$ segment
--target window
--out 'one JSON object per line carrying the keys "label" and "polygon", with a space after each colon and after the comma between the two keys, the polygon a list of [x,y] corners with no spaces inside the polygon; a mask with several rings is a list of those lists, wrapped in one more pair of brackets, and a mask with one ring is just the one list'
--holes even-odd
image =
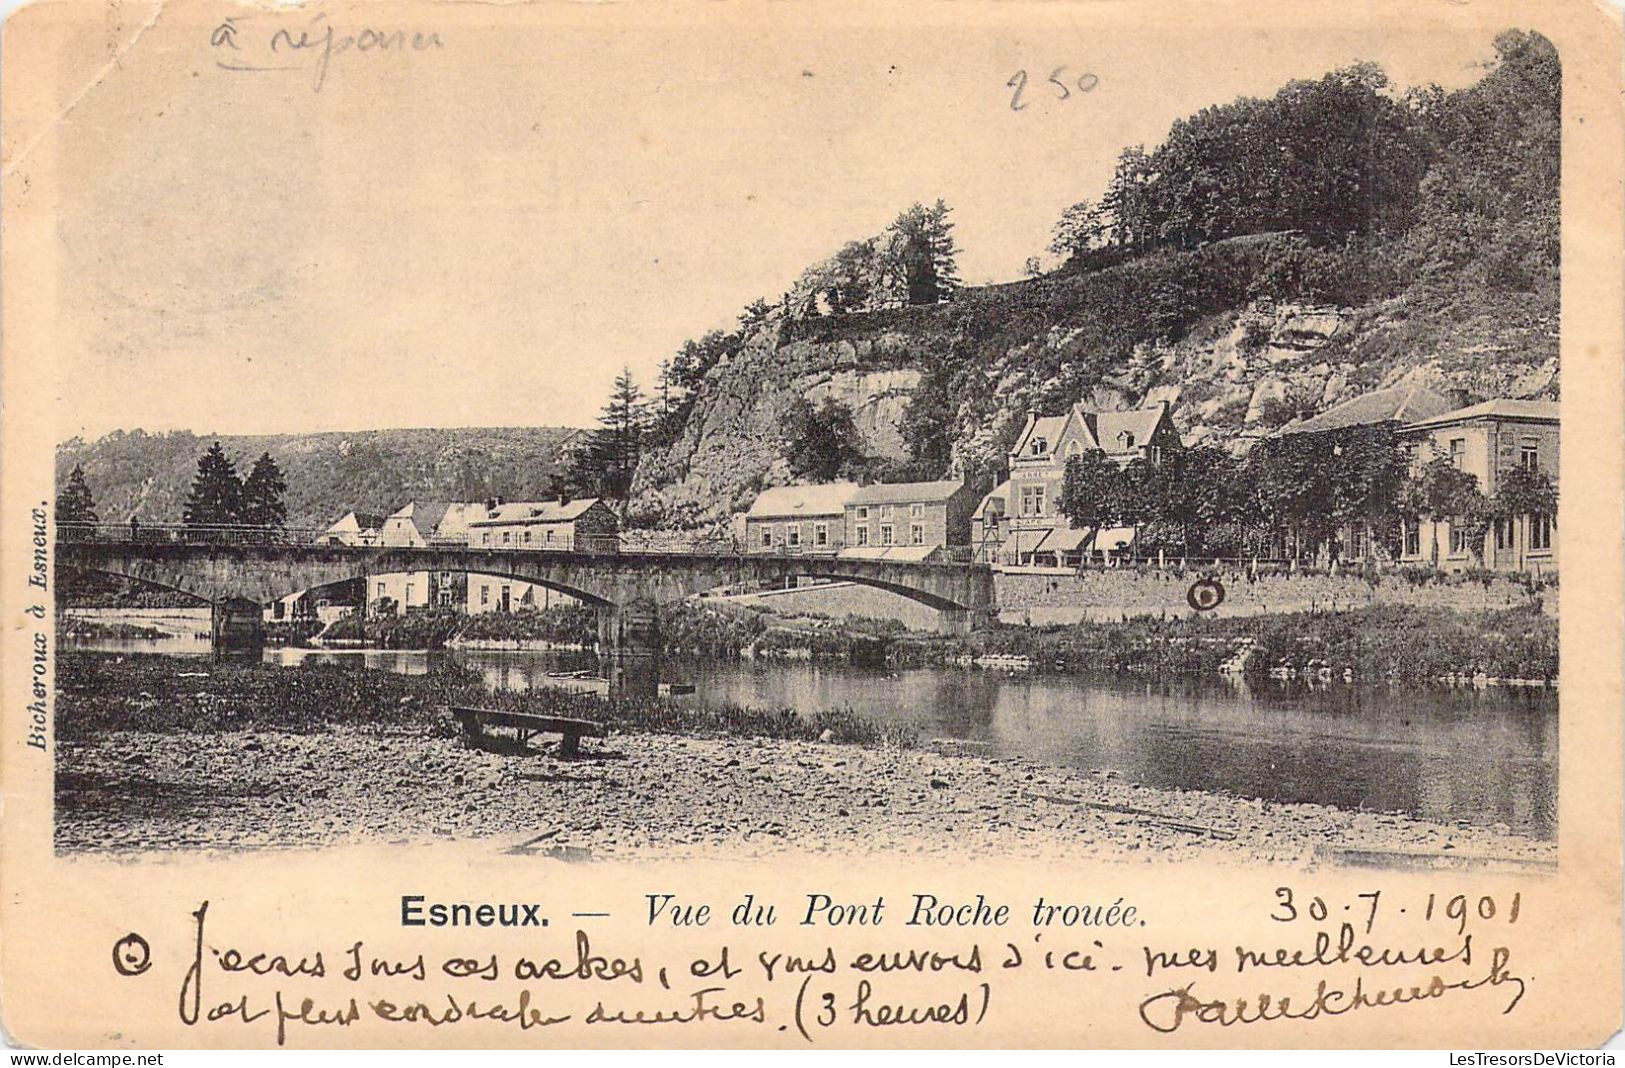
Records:
{"label": "window", "polygon": [[482,533],[481,538],[483,545],[488,546],[492,544],[492,536],[491,532],[487,531]]}
{"label": "window", "polygon": [[523,532],[523,542],[528,545],[532,539],[532,532],[528,530]]}
{"label": "window", "polygon": [[1081,442],[1074,440],[1067,445],[1066,453],[1069,458],[1081,455],[1082,449]]}
{"label": "window", "polygon": [[858,526],[855,531],[856,539],[856,545],[861,546],[865,546],[869,545],[869,528],[866,526]]}
{"label": "window", "polygon": [[887,504],[883,504],[880,508],[880,519],[887,519],[891,518],[893,510],[891,505]]}
{"label": "window", "polygon": [[1162,446],[1148,446],[1146,451],[1149,462],[1153,465],[1158,465],[1162,462],[1163,454]]}
{"label": "window", "polygon": [[1458,469],[1462,469],[1464,465],[1466,446],[1466,438],[1454,438],[1449,441],[1448,452],[1451,464]]}
{"label": "window", "polygon": [[552,544],[554,541],[555,530],[549,528],[545,533],[545,540],[547,544]]}
{"label": "window", "polygon": [[511,531],[504,531],[502,535],[502,542],[505,546],[511,544]]}
{"label": "window", "polygon": [[1420,524],[1415,521],[1409,521],[1404,524],[1403,539],[1403,555],[1412,557],[1420,555]]}
{"label": "window", "polygon": [[869,517],[869,508],[866,506],[858,506],[856,510],[858,520],[867,520]]}
{"label": "window", "polygon": [[786,544],[790,547],[799,547],[801,530],[799,524],[790,524],[787,529]]}
{"label": "window", "polygon": [[1046,487],[1041,484],[1028,486],[1022,486],[1021,493],[1020,514],[1024,516],[1040,516],[1044,515],[1045,493]]}
{"label": "window", "polygon": [[1124,431],[1121,436],[1124,451],[1135,448],[1135,436],[1132,432]]}
{"label": "window", "polygon": [[1524,438],[1521,444],[1519,462],[1522,467],[1531,471],[1538,470],[1539,464],[1539,456],[1538,439],[1530,438]]}
{"label": "window", "polygon": [[1552,543],[1553,521],[1551,516],[1533,516],[1529,522],[1529,537],[1531,550],[1550,550]]}
{"label": "window", "polygon": [[894,544],[894,529],[892,525],[888,524],[880,527],[880,541],[882,546],[889,546]]}
{"label": "window", "polygon": [[480,590],[480,605],[488,605],[490,597],[490,589],[489,584],[481,583]]}
{"label": "window", "polygon": [[1451,524],[1449,539],[1449,551],[1452,556],[1466,555],[1469,551],[1468,539],[1464,535],[1463,531],[1457,524]]}
{"label": "window", "polygon": [[1493,527],[1494,531],[1494,543],[1497,550],[1503,550],[1511,548],[1512,521],[1499,518],[1494,521]]}
{"label": "window", "polygon": [[386,584],[381,581],[376,584],[376,599],[383,599],[386,595]]}
{"label": "window", "polygon": [[772,528],[764,524],[760,529],[760,540],[759,542],[762,547],[770,547],[772,544]]}
{"label": "window", "polygon": [[1032,439],[1030,450],[1030,455],[1035,456],[1040,456],[1045,455],[1048,451],[1048,442],[1044,437],[1038,436]]}
{"label": "window", "polygon": [[915,503],[910,505],[910,514],[911,518],[923,518],[925,515],[925,505],[922,503]]}
{"label": "window", "polygon": [[814,547],[823,547],[827,546],[829,541],[828,534],[828,523],[816,523],[814,527]]}
{"label": "window", "polygon": [[412,601],[414,593],[414,584],[409,582],[405,585],[405,603],[410,605]]}
{"label": "window", "polygon": [[911,525],[910,530],[910,536],[911,544],[916,546],[925,544],[925,530],[923,524],[916,523]]}
{"label": "window", "polygon": [[1367,532],[1363,525],[1356,525],[1350,529],[1350,556],[1356,559],[1363,559],[1366,553]]}

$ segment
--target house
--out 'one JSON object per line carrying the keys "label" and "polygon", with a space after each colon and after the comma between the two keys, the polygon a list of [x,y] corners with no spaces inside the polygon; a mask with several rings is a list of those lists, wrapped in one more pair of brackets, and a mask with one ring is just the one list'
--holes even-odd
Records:
{"label": "house", "polygon": [[[384,519],[373,544],[385,547],[423,548],[433,545],[467,545],[467,525],[471,516],[483,515],[488,508],[485,502],[455,502],[411,501]],[[396,613],[432,607],[452,610],[467,601],[468,575],[459,571],[412,571],[369,575],[366,596],[368,612],[375,612],[386,602]]]}
{"label": "house", "polygon": [[1091,412],[1076,405],[1060,416],[1030,415],[1008,456],[1008,479],[983,498],[972,513],[973,539],[979,559],[1011,566],[1075,566],[1092,540],[1096,550],[1123,548],[1133,540],[1132,529],[1091,530],[1074,528],[1057,507],[1064,483],[1067,461],[1088,451],[1098,452],[1121,467],[1139,459],[1154,464],[1182,445],[1166,402],[1138,409]]}
{"label": "house", "polygon": [[476,548],[532,550],[543,551],[619,552],[619,520],[616,514],[597,497],[573,500],[495,503],[483,516],[466,521],[466,543]]}
{"label": "house", "polygon": [[[1448,395],[1417,386],[1397,386],[1365,393],[1344,401],[1312,417],[1286,424],[1271,436],[1296,446],[1322,450],[1330,456],[1354,435],[1384,427],[1397,436],[1406,424],[1439,416],[1463,405],[1465,398],[1458,390]],[[1373,559],[1385,553],[1383,533],[1365,521],[1352,521],[1339,527],[1328,544],[1319,545],[1317,550],[1345,561]],[[1297,556],[1308,547],[1283,532],[1278,550],[1284,555]]]}
{"label": "house", "polygon": [[376,544],[385,517],[381,514],[350,511],[323,531],[316,539],[316,544],[329,545],[363,546]]}
{"label": "house", "polygon": [[[1476,477],[1480,492],[1493,499],[1499,493],[1508,472],[1518,467],[1543,472],[1556,485],[1559,469],[1559,406],[1556,402],[1500,398],[1410,422],[1399,433],[1414,446],[1413,466],[1417,471],[1436,458],[1445,457],[1456,467]],[[1447,571],[1479,566],[1497,570],[1548,572],[1557,568],[1556,516],[1523,515],[1492,520],[1481,544],[1474,544],[1447,520],[1422,520],[1406,523],[1402,538],[1402,561],[1435,562]]]}
{"label": "house", "polygon": [[[490,502],[484,515],[467,520],[464,534],[470,547],[531,551],[619,552],[619,516],[598,498],[531,502]],[[540,610],[577,603],[577,599],[544,586],[505,576],[472,573],[467,579],[465,610],[470,614]]]}
{"label": "house", "polygon": [[958,479],[925,482],[878,483],[856,488],[844,503],[844,535],[846,547],[841,556],[877,556],[924,559],[947,546],[969,545],[971,517],[976,501],[968,486]]}
{"label": "house", "polygon": [[745,552],[753,554],[834,555],[848,544],[845,517],[846,502],[859,489],[854,483],[842,481],[827,484],[774,487],[761,491],[745,514],[744,529]]}
{"label": "house", "polygon": [[539,610],[580,603],[577,599],[548,587],[505,576],[481,574],[468,574],[464,610],[469,614]]}

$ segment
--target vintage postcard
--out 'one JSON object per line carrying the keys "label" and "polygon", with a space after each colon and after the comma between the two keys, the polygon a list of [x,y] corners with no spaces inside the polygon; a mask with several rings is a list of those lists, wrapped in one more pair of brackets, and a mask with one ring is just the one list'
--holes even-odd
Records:
{"label": "vintage postcard", "polygon": [[1621,1027],[1622,247],[1621,17],[1594,3],[666,2],[39,0],[10,17],[3,34],[3,838],[0,847],[0,1015],[13,1045],[134,1050],[239,1047],[1236,1047],[1597,1048]]}

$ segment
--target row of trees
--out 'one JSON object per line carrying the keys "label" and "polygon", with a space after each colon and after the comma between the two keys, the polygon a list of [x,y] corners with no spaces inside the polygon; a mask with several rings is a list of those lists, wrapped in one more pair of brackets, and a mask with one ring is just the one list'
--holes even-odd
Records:
{"label": "row of trees", "polygon": [[[1323,547],[1338,555],[1337,535],[1346,525],[1367,526],[1392,558],[1400,555],[1402,523],[1423,520],[1448,521],[1476,553],[1490,522],[1522,516],[1555,516],[1557,490],[1543,472],[1519,466],[1504,473],[1493,498],[1483,493],[1476,478],[1441,456],[1413,471],[1407,450],[1386,427],[1347,430],[1330,443],[1317,434],[1265,440],[1241,461],[1219,448],[1201,447],[1171,452],[1157,465],[1140,458],[1121,468],[1099,453],[1085,453],[1069,460],[1058,508],[1076,527],[1141,526],[1141,545],[1198,555],[1266,555],[1283,542],[1296,549]],[[1436,564],[1442,548],[1435,544],[1426,550]]]}
{"label": "row of trees", "polygon": [[1510,30],[1496,38],[1497,63],[1477,84],[1448,94],[1435,85],[1394,95],[1380,66],[1365,63],[1332,72],[1317,80],[1291,82],[1268,100],[1242,98],[1175,122],[1161,145],[1124,148],[1103,195],[1069,206],[1055,225],[1050,251],[1074,269],[1089,269],[1160,248],[1185,249],[1239,235],[1295,230],[1324,248],[1360,241],[1394,272],[1420,278],[1478,263],[1488,283],[1531,289],[1556,282],[1561,70],[1554,46],[1540,35]]}
{"label": "row of trees", "polygon": [[287,512],[285,500],[286,484],[280,467],[267,451],[254,462],[246,478],[240,477],[234,463],[217,440],[199,459],[196,473],[184,507],[183,522],[188,526],[245,526],[280,529],[285,523]]}
{"label": "row of trees", "polygon": [[[184,507],[183,522],[188,526],[247,526],[280,529],[286,522],[285,479],[277,462],[266,451],[256,460],[246,478],[240,477],[232,460],[217,440],[199,459],[197,470]],[[81,465],[75,465],[57,495],[55,513],[58,522],[68,524],[94,524],[99,522],[97,506]]]}

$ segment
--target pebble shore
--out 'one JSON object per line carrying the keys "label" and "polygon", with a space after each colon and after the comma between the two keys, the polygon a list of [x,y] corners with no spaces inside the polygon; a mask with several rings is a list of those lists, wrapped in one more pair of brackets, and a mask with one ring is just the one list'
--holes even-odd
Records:
{"label": "pebble shore", "polygon": [[314,732],[109,733],[59,746],[56,844],[59,852],[125,853],[307,848],[358,842],[489,841],[493,851],[588,860],[596,858],[738,858],[804,852],[1001,856],[1020,855],[1103,860],[1217,860],[1546,869],[1556,864],[1556,845],[1491,828],[1431,823],[1409,817],[1142,787],[1102,774],[933,748],[897,749],[801,741],[632,733],[584,743],[583,759],[559,759],[553,742],[533,741],[528,752],[494,752],[410,727],[387,731],[346,727]]}

